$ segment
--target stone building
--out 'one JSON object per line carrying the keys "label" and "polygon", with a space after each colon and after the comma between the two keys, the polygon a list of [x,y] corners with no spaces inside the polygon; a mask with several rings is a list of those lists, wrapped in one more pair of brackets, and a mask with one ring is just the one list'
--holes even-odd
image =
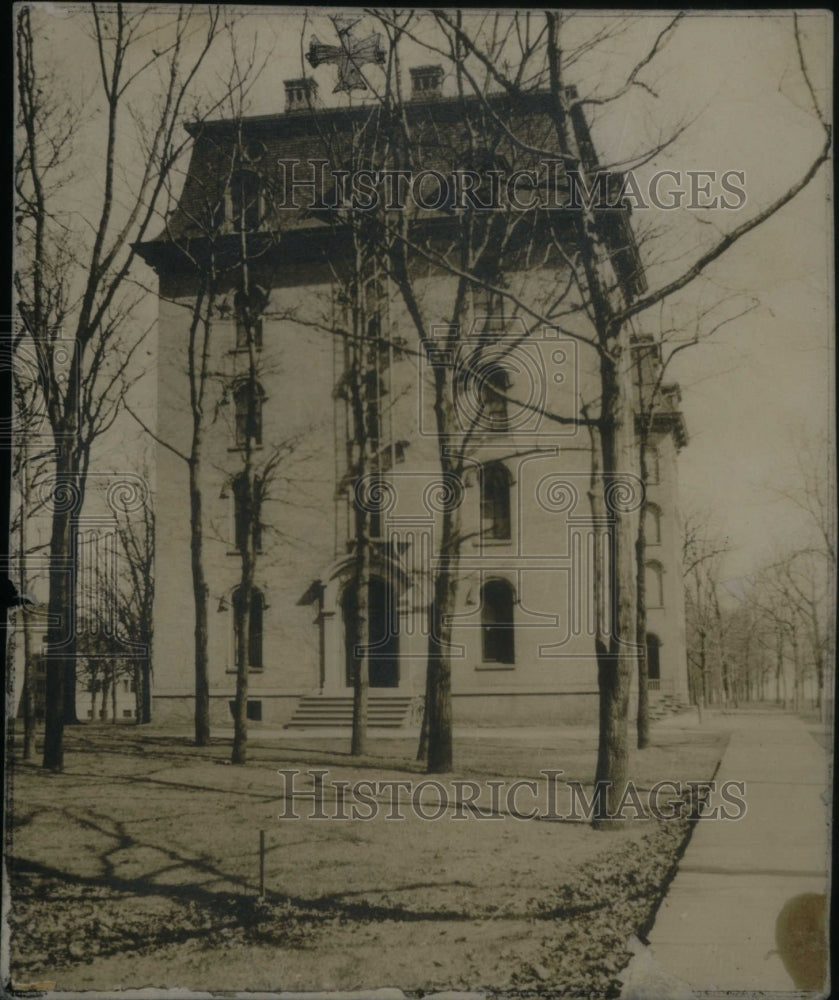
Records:
{"label": "stone building", "polygon": [[[285,113],[196,125],[191,163],[181,199],[160,236],[140,248],[160,284],[158,405],[157,542],[154,679],[155,716],[189,718],[193,710],[193,612],[187,463],[192,431],[188,361],[191,321],[210,266],[214,279],[201,480],[209,617],[210,686],[215,724],[227,722],[235,687],[234,625],[244,523],[237,500],[244,434],[252,434],[255,463],[276,457],[256,528],[257,563],[249,635],[249,717],[276,724],[311,725],[349,721],[351,664],[346,625],[351,609],[353,480],[351,420],[346,392],[347,356],[341,261],[347,257],[335,186],[370,130],[372,107],[319,108],[313,80],[287,81]],[[598,712],[594,632],[597,613],[608,616],[608,595],[597,596],[593,577],[597,559],[608,577],[608,529],[591,507],[592,443],[588,429],[572,423],[581,402],[597,399],[597,354],[580,341],[573,308],[561,326],[540,326],[474,282],[454,355],[421,344],[403,299],[385,272],[377,281],[376,334],[384,345],[377,357],[376,483],[381,501],[371,515],[370,641],[371,725],[409,723],[424,692],[429,598],[441,513],[446,503],[458,503],[462,522],[457,609],[453,621],[453,709],[456,722],[512,723],[592,721]],[[646,512],[649,675],[654,699],[683,699],[687,690],[677,494],[677,454],[686,442],[677,386],[662,392],[650,430],[648,488],[632,483],[628,503]],[[405,112],[426,172],[425,189],[410,189],[415,231],[432,232],[439,248],[459,216],[434,185],[464,166],[502,173],[534,165],[502,137],[494,140],[490,161],[464,139],[469,116],[491,131],[477,102],[442,96],[437,67],[413,71],[414,92]],[[526,263],[531,248],[571,239],[567,212],[534,213],[528,245],[512,250],[503,276],[507,287],[536,302],[569,284],[567,255],[546,253],[537,267]],[[441,365],[466,373],[454,403],[465,472],[457,484],[440,480],[439,448],[430,389]],[[425,260],[413,283],[432,340],[444,326],[459,277]],[[631,295],[645,286],[625,208],[603,216],[614,246],[615,270]],[[551,142],[545,95],[537,92],[514,110],[516,131],[535,147]],[[248,431],[248,358],[242,277],[247,244],[248,295],[260,299],[252,336],[259,363],[254,426]],[[655,379],[657,357],[639,335],[641,381]],[[582,150],[595,157],[586,123],[578,112],[574,121]],[[548,172],[543,194],[554,198],[566,180]]]}

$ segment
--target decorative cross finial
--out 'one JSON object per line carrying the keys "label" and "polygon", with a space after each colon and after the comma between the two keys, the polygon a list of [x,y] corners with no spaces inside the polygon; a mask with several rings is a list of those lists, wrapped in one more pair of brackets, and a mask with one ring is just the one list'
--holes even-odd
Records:
{"label": "decorative cross finial", "polygon": [[322,43],[313,34],[306,59],[313,68],[325,63],[336,63],[338,67],[338,82],[332,92],[359,90],[366,90],[367,86],[361,72],[361,67],[367,64],[384,65],[386,55],[379,33],[373,33],[362,39],[356,38],[352,32],[362,17],[333,16],[331,19],[339,37],[340,44],[336,46]]}

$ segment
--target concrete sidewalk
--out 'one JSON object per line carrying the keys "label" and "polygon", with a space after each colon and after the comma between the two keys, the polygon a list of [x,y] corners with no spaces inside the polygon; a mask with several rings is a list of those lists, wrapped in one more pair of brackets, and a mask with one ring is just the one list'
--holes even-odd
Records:
{"label": "concrete sidewalk", "polygon": [[799,718],[789,713],[753,710],[714,716],[707,724],[730,728],[733,732],[716,777],[717,784],[729,780],[745,782],[746,815],[738,821],[699,821],[650,934],[650,949],[638,953],[628,967],[623,998],[650,996],[650,987],[667,985],[667,996],[690,996],[693,991],[795,991],[804,985],[795,983],[777,951],[776,922],[787,901],[806,893],[828,894],[830,755]]}

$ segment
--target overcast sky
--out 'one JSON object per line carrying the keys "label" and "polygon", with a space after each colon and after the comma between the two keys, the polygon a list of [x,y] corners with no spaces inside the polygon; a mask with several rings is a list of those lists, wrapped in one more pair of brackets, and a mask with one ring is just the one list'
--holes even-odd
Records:
{"label": "overcast sky", "polygon": [[[714,510],[720,531],[729,535],[734,547],[725,569],[730,576],[748,572],[777,544],[786,543],[802,529],[800,520],[767,490],[773,483],[789,485],[800,439],[826,436],[833,426],[832,216],[828,170],[823,168],[811,185],[777,216],[725,255],[690,292],[680,296],[673,315],[687,326],[714,298],[725,298],[734,314],[748,301],[753,311],[720,331],[709,344],[682,354],[672,374],[683,385],[683,406],[691,439],[680,463],[682,506]],[[594,138],[604,161],[631,158],[678,122],[692,122],[677,144],[637,174],[644,181],[654,169],[744,171],[747,202],[740,211],[636,212],[638,230],[657,229],[665,234],[653,247],[647,277],[654,288],[695,256],[695,247],[732,227],[784,191],[806,168],[822,142],[821,126],[808,110],[809,98],[798,63],[790,14],[774,12],[767,14],[695,14],[682,19],[661,56],[642,76],[658,96],[640,92],[593,118]],[[321,8],[305,16],[301,9],[228,8],[240,14],[239,37],[267,61],[265,71],[251,93],[251,114],[282,111],[283,79],[301,75],[301,58],[313,33],[325,42],[336,38]],[[95,86],[93,51],[81,18],[56,5],[43,23],[51,57],[69,93],[81,93]],[[574,68],[581,93],[604,92],[622,77],[667,21],[661,14],[646,14],[620,38]],[[823,109],[829,109],[832,59],[830,15],[818,11],[801,18],[808,68]],[[91,152],[90,170],[73,193],[73,204],[82,209],[95,189],[96,143],[101,136],[95,112],[81,137]],[[331,95],[336,68],[325,65],[314,72],[326,103],[346,103],[345,95]],[[581,38],[604,22],[603,14],[583,14],[572,29]],[[404,53],[407,65],[440,61],[416,45]],[[227,49],[223,45],[209,73],[221,73]],[[655,326],[657,316],[642,319]]]}

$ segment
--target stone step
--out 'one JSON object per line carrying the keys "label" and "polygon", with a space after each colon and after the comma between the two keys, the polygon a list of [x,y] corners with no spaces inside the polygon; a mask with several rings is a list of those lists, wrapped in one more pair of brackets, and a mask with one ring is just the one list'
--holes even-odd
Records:
{"label": "stone step", "polygon": [[[352,723],[352,696],[324,696],[316,695],[301,699],[296,708],[292,718],[284,728],[337,728],[350,727]],[[368,703],[368,725],[375,728],[401,728],[409,721],[412,700],[411,696],[390,696],[370,695]]]}

